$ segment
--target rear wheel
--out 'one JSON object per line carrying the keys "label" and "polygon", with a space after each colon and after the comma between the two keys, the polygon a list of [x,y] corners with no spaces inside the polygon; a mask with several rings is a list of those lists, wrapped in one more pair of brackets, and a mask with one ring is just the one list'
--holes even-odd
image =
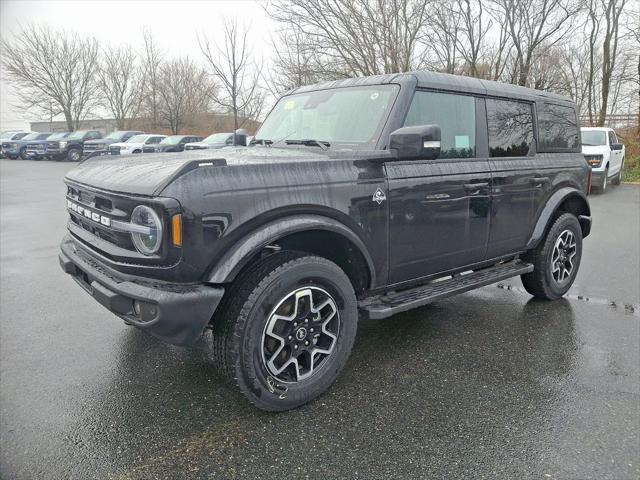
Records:
{"label": "rear wheel", "polygon": [[355,339],[357,324],[357,306],[354,290],[347,276],[338,266],[326,259],[299,252],[279,252],[261,260],[237,278],[221,306],[221,316],[213,326],[215,356],[224,373],[233,380],[245,397],[258,408],[271,411],[283,411],[303,405],[321,394],[333,383],[346,363]]}
{"label": "rear wheel", "polygon": [[524,259],[534,265],[534,270],[521,276],[524,287],[530,294],[538,298],[549,300],[554,300],[563,296],[573,284],[580,265],[582,249],[582,231],[576,216],[570,213],[565,213],[557,217],[546,236],[536,248],[526,254]]}

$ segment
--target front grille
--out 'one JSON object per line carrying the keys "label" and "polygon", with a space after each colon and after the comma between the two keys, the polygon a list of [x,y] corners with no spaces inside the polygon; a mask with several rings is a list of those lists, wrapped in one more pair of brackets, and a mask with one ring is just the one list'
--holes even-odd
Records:
{"label": "front grille", "polygon": [[[67,190],[67,199],[76,204],[86,208],[93,212],[106,215],[113,220],[128,221],[131,212],[135,206],[133,202],[116,198],[111,198],[107,195],[84,188],[68,185]],[[70,211],[71,221],[78,226],[98,237],[121,248],[134,252],[136,251],[129,233],[118,231],[92,220],[76,212]]]}
{"label": "front grille", "polygon": [[46,145],[46,150],[59,150],[59,143],[57,142],[47,142]]}
{"label": "front grille", "polygon": [[27,144],[27,150],[29,151],[44,152],[46,149],[46,145],[42,144]]}
{"label": "front grille", "polygon": [[83,147],[83,151],[86,152],[93,152],[97,150],[101,150],[105,149],[105,145],[103,144],[85,144]]}
{"label": "front grille", "polygon": [[109,151],[112,155],[116,155],[120,154],[120,146],[111,146],[109,147]]}

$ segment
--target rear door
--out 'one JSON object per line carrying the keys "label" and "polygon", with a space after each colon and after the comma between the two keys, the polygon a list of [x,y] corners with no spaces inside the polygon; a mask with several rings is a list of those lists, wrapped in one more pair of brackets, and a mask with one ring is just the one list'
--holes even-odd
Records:
{"label": "rear door", "polygon": [[[485,257],[489,228],[489,211],[491,176],[488,160],[477,155],[484,134],[478,134],[478,128],[485,125],[476,117],[485,113],[475,107],[480,101],[472,96],[428,91],[416,91],[404,126],[438,124],[442,132],[440,157],[435,160],[420,159],[409,161],[387,162],[386,167],[389,184],[390,231],[389,235],[390,265],[389,283],[398,283],[454,269],[482,261]],[[486,150],[486,141],[481,147]]]}
{"label": "rear door", "polygon": [[491,224],[487,254],[487,258],[496,258],[521,250],[526,244],[534,222],[534,198],[538,189],[547,188],[550,180],[539,172],[535,158],[535,152],[533,114],[533,103],[504,99],[486,98],[486,112],[490,162],[492,170],[493,185]]}

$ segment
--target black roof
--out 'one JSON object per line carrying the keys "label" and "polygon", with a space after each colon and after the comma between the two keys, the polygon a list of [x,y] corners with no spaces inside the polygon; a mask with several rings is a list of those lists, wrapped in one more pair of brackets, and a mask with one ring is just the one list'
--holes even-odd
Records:
{"label": "black roof", "polygon": [[550,100],[564,102],[573,102],[570,98],[550,92],[537,90],[510,84],[471,77],[426,71],[416,71],[404,73],[380,75],[322,82],[312,85],[300,87],[285,94],[299,93],[307,91],[354,86],[363,86],[396,83],[415,83],[417,87],[447,91],[471,93],[478,95],[525,99],[532,101],[537,100]]}

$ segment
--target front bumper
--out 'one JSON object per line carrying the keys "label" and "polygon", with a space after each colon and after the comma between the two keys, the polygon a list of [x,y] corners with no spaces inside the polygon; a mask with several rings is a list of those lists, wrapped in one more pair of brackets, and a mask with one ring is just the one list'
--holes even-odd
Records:
{"label": "front bumper", "polygon": [[[114,314],[168,343],[184,346],[194,343],[202,333],[211,319],[224,293],[224,289],[220,287],[212,287],[202,284],[174,284],[138,277],[126,276],[104,265],[91,255],[69,235],[66,235],[61,244],[59,259],[62,269],[73,277],[76,282],[96,300]],[[134,301],[138,301],[140,306],[138,314],[134,308]]]}
{"label": "front bumper", "polygon": [[605,170],[592,170],[592,185],[598,188],[602,186],[604,178],[605,172]]}

